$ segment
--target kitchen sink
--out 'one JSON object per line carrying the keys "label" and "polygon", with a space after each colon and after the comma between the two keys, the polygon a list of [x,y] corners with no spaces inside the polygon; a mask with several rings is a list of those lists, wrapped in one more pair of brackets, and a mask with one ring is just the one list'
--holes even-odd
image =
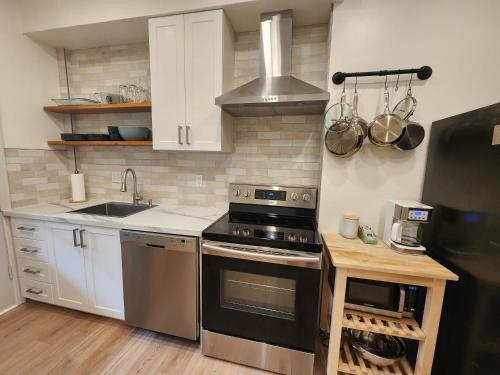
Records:
{"label": "kitchen sink", "polygon": [[115,202],[110,202],[75,210],[69,212],[71,213],[77,213],[90,214],[102,216],[115,217],[125,217],[151,208],[156,206],[151,206],[143,204],[135,205],[129,203]]}

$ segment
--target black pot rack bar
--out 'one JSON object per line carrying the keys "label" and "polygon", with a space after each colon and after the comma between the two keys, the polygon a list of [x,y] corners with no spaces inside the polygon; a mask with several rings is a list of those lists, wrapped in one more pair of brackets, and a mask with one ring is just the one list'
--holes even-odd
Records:
{"label": "black pot rack bar", "polygon": [[350,72],[352,73],[338,72],[334,73],[332,77],[333,84],[339,85],[343,83],[346,78],[353,77],[381,76],[397,75],[410,74],[415,74],[421,80],[426,80],[431,77],[432,73],[432,68],[429,66],[423,66],[419,68],[406,69],[390,70],[371,71],[363,72]]}

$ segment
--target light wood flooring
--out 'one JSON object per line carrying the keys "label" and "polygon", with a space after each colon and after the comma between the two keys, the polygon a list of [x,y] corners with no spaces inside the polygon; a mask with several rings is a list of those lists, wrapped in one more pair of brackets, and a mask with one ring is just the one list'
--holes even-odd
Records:
{"label": "light wood flooring", "polygon": [[[130,327],[120,321],[35,302],[28,302],[5,314],[0,317],[0,374],[36,374],[128,374],[209,375],[268,375],[272,373],[203,356],[199,343]],[[314,375],[325,375],[322,356],[317,354]]]}

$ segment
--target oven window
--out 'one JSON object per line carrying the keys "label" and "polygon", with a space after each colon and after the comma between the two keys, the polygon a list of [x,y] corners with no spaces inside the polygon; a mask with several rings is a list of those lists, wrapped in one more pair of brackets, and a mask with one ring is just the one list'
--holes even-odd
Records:
{"label": "oven window", "polygon": [[229,270],[221,270],[221,301],[222,307],[285,319],[291,320],[295,319],[296,280]]}

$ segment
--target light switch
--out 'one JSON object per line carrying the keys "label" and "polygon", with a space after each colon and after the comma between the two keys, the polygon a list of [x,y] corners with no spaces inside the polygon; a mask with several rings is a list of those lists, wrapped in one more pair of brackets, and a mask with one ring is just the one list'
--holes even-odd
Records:
{"label": "light switch", "polygon": [[112,172],[112,183],[121,183],[121,172]]}
{"label": "light switch", "polygon": [[202,187],[203,185],[203,176],[201,175],[196,175],[196,181],[195,183],[197,187]]}

